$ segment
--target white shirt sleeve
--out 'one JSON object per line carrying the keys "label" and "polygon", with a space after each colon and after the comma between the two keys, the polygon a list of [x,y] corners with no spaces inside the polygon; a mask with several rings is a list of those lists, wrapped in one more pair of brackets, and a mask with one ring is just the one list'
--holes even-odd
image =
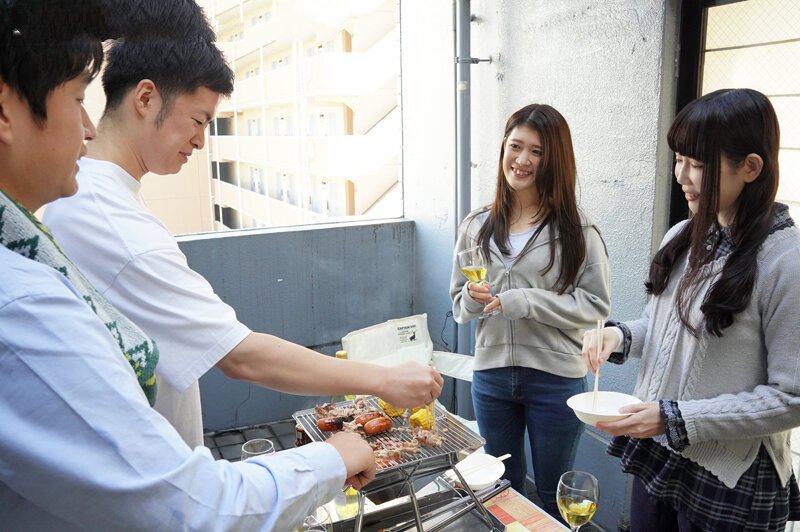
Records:
{"label": "white shirt sleeve", "polygon": [[197,380],[251,333],[250,329],[238,321],[234,310],[220,299],[206,279],[189,268],[185,257],[175,245],[173,249],[162,248],[135,256],[118,274],[104,295],[125,315],[156,341],[163,356],[159,359],[158,376],[166,380],[181,392]]}
{"label": "white shirt sleeve", "polygon": [[201,447],[191,451],[165,419],[150,408],[130,368],[102,323],[65,284],[52,282],[42,290],[0,300],[0,466],[0,514],[4,515],[4,526],[26,523],[37,529],[67,529],[66,523],[92,530],[288,530],[318,505],[332,499],[345,480],[345,467],[334,447],[321,442],[246,463],[215,462],[207,449]]}

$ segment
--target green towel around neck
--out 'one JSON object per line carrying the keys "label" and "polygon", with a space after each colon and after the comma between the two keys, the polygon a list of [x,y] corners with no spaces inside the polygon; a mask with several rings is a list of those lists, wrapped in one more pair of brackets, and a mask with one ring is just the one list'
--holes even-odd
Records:
{"label": "green towel around neck", "polygon": [[68,258],[57,244],[51,234],[30,211],[0,190],[0,243],[8,249],[30,259],[52,267],[65,276],[94,312],[106,326],[116,341],[122,354],[129,362],[151,406],[155,403],[157,388],[155,370],[159,355],[155,341],[150,339],[142,330],[120,312],[100,294],[82,273]]}

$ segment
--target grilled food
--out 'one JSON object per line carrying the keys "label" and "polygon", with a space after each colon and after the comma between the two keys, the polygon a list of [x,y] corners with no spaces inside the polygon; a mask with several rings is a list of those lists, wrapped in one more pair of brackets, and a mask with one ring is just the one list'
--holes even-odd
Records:
{"label": "grilled food", "polygon": [[380,407],[388,417],[398,417],[402,415],[405,411],[405,409],[394,406],[390,404],[379,398],[378,403]]}
{"label": "grilled food", "polygon": [[434,415],[432,411],[429,411],[429,409],[424,408],[419,410],[415,413],[409,418],[409,426],[428,430],[433,427],[434,419]]}
{"label": "grilled food", "polygon": [[393,424],[391,419],[387,417],[382,416],[377,418],[367,421],[363,426],[365,433],[369,436],[389,431],[393,428]]}

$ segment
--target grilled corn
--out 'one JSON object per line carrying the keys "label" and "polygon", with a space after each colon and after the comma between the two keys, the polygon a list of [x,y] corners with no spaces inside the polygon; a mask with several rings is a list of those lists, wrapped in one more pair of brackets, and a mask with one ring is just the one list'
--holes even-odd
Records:
{"label": "grilled corn", "polygon": [[432,429],[434,421],[434,417],[432,409],[422,408],[412,415],[409,419],[409,424],[413,427],[418,427],[424,429]]}
{"label": "grilled corn", "polygon": [[405,411],[405,409],[394,406],[390,404],[379,398],[378,403],[380,407],[388,417],[398,417],[402,415]]}

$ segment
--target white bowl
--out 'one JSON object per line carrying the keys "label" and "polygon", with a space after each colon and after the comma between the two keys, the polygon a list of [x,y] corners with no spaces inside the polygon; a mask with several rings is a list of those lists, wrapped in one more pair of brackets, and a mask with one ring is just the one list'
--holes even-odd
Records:
{"label": "white bowl", "polygon": [[624,393],[609,391],[598,391],[596,409],[593,411],[593,398],[594,392],[587,392],[575,395],[571,397],[567,400],[567,405],[572,408],[578,418],[585,423],[593,426],[600,421],[608,422],[621,420],[630,415],[618,413],[621,407],[642,402],[638,398]]}
{"label": "white bowl", "polygon": [[[502,461],[495,461],[495,457],[486,453],[478,452],[473,452],[458,463],[456,467],[462,474],[469,487],[474,490],[478,490],[492,485],[500,479],[505,471],[505,467]],[[458,481],[457,475],[450,469],[445,475],[454,481]]]}

